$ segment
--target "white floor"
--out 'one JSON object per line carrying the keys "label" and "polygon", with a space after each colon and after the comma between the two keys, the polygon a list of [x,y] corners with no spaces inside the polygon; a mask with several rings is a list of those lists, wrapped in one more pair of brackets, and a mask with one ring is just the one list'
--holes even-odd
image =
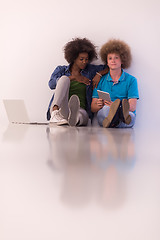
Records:
{"label": "white floor", "polygon": [[105,129],[98,127],[83,127],[79,128],[73,127],[69,127],[22,125],[11,124],[7,126],[0,126],[0,240],[120,240],[160,240],[160,150],[159,131],[151,129]]}

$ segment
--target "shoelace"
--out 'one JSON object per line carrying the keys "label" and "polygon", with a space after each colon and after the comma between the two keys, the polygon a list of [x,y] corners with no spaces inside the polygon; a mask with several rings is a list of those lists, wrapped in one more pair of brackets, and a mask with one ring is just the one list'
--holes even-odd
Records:
{"label": "shoelace", "polygon": [[60,112],[56,112],[55,115],[56,119],[58,120],[62,120],[63,118]]}

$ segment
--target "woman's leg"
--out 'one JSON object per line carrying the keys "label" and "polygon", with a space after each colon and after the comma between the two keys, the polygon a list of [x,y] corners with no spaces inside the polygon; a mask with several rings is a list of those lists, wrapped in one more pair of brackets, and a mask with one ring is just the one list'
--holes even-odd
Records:
{"label": "woman's leg", "polygon": [[85,109],[81,108],[79,109],[78,118],[78,122],[77,126],[86,126],[88,123],[89,118],[87,113]]}
{"label": "woman's leg", "polygon": [[53,101],[50,108],[50,112],[52,112],[54,106],[58,106],[59,110],[60,108],[60,113],[62,114],[65,119],[67,119],[69,114],[68,103],[69,90],[70,84],[70,79],[66,76],[62,76],[58,81],[56,87]]}
{"label": "woman's leg", "polygon": [[81,125],[86,126],[88,123],[88,115],[85,109],[81,108],[80,107],[80,101],[78,96],[76,95],[72,95],[69,100],[68,106],[69,108],[69,115],[68,122],[70,126],[83,126]]}

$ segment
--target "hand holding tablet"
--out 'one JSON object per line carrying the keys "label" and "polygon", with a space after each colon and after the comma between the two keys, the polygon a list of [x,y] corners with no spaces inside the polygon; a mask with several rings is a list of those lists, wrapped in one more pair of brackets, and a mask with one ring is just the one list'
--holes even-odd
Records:
{"label": "hand holding tablet", "polygon": [[108,92],[100,91],[102,90],[97,90],[98,95],[100,99],[107,100],[105,101],[111,102],[110,94]]}

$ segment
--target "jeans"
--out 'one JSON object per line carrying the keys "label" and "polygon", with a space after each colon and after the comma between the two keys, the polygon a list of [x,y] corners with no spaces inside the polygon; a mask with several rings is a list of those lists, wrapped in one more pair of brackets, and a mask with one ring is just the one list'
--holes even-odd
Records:
{"label": "jeans", "polygon": [[[109,113],[110,107],[105,105],[103,108],[98,111],[97,115],[97,119],[100,126],[103,126],[103,120],[107,117]],[[120,123],[115,127],[118,128],[132,128],[134,126],[136,118],[136,115],[132,112],[130,110],[129,114],[131,117],[131,121],[129,125],[125,123],[120,120]]]}

